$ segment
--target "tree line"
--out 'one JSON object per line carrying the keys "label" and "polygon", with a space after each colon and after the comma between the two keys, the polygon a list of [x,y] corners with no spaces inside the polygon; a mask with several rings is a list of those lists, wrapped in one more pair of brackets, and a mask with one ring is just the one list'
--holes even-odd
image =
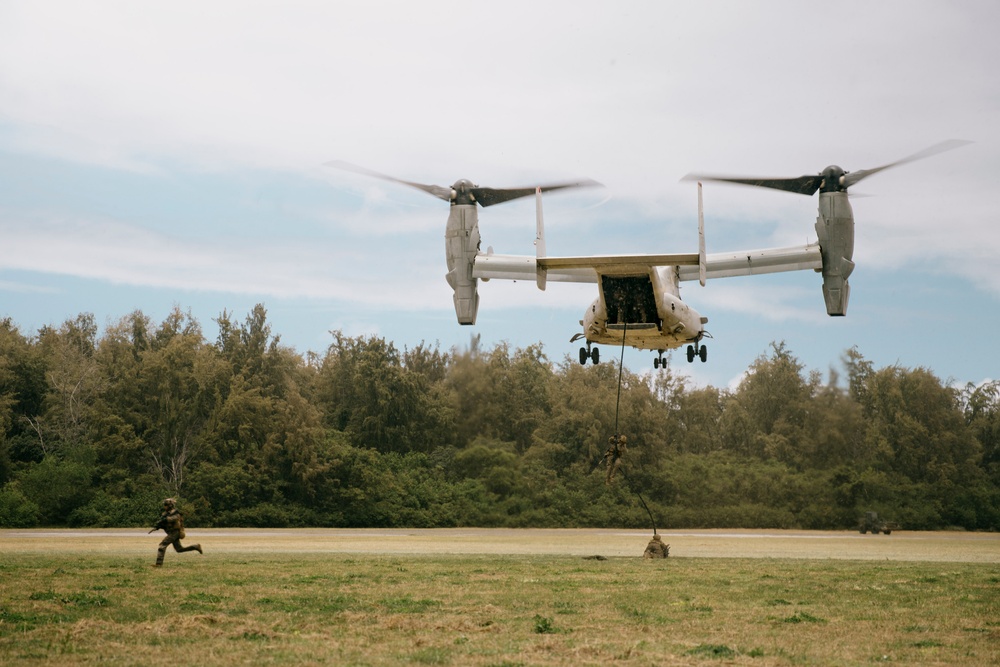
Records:
{"label": "tree line", "polygon": [[[856,347],[843,352],[842,373],[807,370],[782,342],[755,359],[736,389],[690,387],[669,368],[646,376],[623,369],[618,403],[619,368],[614,362],[593,366],[549,360],[540,344],[512,350],[508,344],[447,350],[426,343],[404,350],[377,336],[352,337],[335,330],[326,352],[299,354],[272,335],[264,306],[258,305],[241,322],[225,311],[215,321],[220,332],[214,342],[206,340],[199,322],[177,307],[158,325],[138,310],[100,331],[90,313],[26,336],[10,319],[0,320],[0,527],[147,525],[155,518],[163,497],[178,496],[189,526],[443,527],[450,526],[547,527],[721,527],[843,529],[855,526],[863,511],[873,510],[909,529],[1000,529],[1000,381],[955,388],[924,368],[874,367]],[[600,463],[616,424],[629,441],[621,472],[608,482]]]}

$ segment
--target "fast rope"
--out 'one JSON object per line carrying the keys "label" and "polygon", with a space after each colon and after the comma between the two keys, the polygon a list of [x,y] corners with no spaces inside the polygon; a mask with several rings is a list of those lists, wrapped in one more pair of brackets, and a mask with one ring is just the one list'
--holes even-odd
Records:
{"label": "fast rope", "polygon": [[[615,436],[616,440],[620,436],[619,427],[619,415],[623,373],[624,366],[623,362],[626,345],[627,322],[623,324],[623,335],[620,358],[618,383],[616,403],[615,430]],[[628,485],[630,490],[637,496],[641,504],[646,511],[650,519],[654,536],[657,534],[655,520],[650,510],[642,497],[629,477],[622,468],[621,472]]]}
{"label": "fast rope", "polygon": [[615,434],[616,438],[620,435],[619,430],[619,415],[621,392],[622,385],[623,363],[624,353],[626,345],[627,322],[623,324],[623,335],[619,368],[619,373],[616,405],[615,428]]}
{"label": "fast rope", "polygon": [[622,475],[628,484],[630,489],[638,498],[650,519],[653,530],[653,535],[657,535],[657,529],[655,524],[655,520],[651,512],[640,493],[636,489],[631,480],[623,469],[622,471]]}

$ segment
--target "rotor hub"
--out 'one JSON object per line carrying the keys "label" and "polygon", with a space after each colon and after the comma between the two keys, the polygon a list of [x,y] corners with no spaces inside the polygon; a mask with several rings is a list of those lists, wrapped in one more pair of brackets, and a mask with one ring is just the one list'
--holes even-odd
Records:
{"label": "rotor hub", "polygon": [[826,168],[822,173],[822,180],[819,188],[821,192],[837,192],[846,191],[845,180],[846,173],[840,166],[832,165]]}
{"label": "rotor hub", "polygon": [[452,189],[451,203],[454,205],[469,205],[477,203],[474,191],[478,186],[468,179],[460,179],[453,184]]}

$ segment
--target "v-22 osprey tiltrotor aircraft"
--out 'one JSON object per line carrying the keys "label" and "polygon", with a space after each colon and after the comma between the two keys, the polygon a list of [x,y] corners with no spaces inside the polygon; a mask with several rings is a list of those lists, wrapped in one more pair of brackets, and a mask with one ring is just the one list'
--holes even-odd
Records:
{"label": "v-22 osprey tiltrotor aircraft", "polygon": [[[968,143],[956,140],[944,142],[901,160],[871,169],[847,172],[837,166],[829,166],[820,173],[793,178],[750,178],[689,174],[683,180],[698,180],[699,244],[698,252],[667,254],[599,255],[572,257],[547,255],[542,212],[542,193],[564,189],[600,185],[594,181],[585,180],[532,187],[502,189],[481,187],[463,178],[450,187],[422,184],[388,176],[340,161],[326,164],[416,188],[450,203],[446,232],[447,280],[454,292],[454,304],[459,324],[474,325],[479,307],[478,280],[535,280],[538,288],[544,290],[548,281],[597,283],[598,295],[580,320],[583,330],[572,337],[571,342],[583,339],[587,344],[579,350],[580,364],[600,362],[599,350],[594,344],[624,345],[658,352],[653,367],[665,367],[664,351],[686,346],[687,361],[707,361],[707,346],[701,341],[710,336],[704,327],[708,319],[680,299],[679,282],[698,280],[703,287],[708,279],[811,269],[823,275],[822,289],[829,316],[846,316],[850,290],[848,279],[853,271],[854,220],[847,190],[863,179],[888,168],[925,158]],[[815,242],[799,246],[705,254],[704,219],[700,181],[717,181],[777,189],[809,196],[820,192]],[[536,197],[536,256],[504,255],[481,249],[477,206],[485,207],[532,195]]]}

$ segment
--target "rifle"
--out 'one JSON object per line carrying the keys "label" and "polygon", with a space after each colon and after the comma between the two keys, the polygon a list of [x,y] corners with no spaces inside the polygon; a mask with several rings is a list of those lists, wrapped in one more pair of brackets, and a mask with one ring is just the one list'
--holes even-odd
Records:
{"label": "rifle", "polygon": [[167,521],[165,515],[161,515],[159,519],[156,524],[147,534],[151,534],[151,533],[156,531],[162,529],[166,530]]}

